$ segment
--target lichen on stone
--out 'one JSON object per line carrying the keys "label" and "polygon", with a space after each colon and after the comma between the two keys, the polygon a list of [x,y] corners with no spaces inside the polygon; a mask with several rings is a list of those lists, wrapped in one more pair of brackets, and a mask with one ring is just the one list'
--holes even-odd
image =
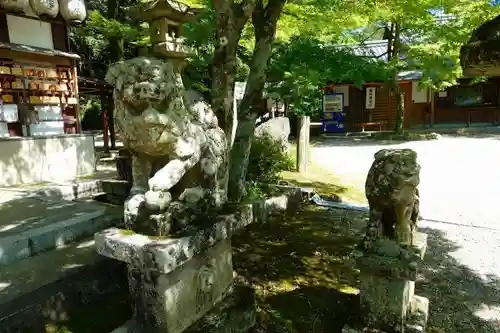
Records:
{"label": "lichen on stone", "polygon": [[125,203],[125,221],[128,228],[153,236],[163,236],[190,223],[192,216],[199,213],[200,207],[204,211],[221,207],[227,200],[227,188],[228,147],[225,134],[218,124],[217,118],[207,103],[199,102],[191,103],[187,97],[179,68],[168,60],[163,60],[152,57],[139,57],[116,63],[110,67],[105,80],[114,87],[113,93],[115,105],[115,122],[126,147],[131,154],[133,183],[130,194]]}
{"label": "lichen on stone", "polygon": [[369,171],[365,186],[366,196],[370,206],[370,215],[363,247],[370,248],[379,238],[387,238],[395,241],[402,246],[408,246],[412,245],[414,235],[419,214],[419,194],[418,190],[420,167],[417,161],[417,153],[410,149],[384,149],[377,152],[374,156],[374,161]]}

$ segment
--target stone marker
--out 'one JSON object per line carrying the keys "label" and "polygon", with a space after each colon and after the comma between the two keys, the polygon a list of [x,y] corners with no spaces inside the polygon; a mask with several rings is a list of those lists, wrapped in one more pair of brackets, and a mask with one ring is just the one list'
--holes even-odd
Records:
{"label": "stone marker", "polygon": [[383,149],[375,154],[375,160],[370,168],[366,182],[366,194],[370,207],[370,215],[365,237],[353,255],[360,272],[360,302],[365,327],[360,329],[356,327],[345,327],[343,333],[366,332],[373,330],[390,333],[395,332],[425,332],[429,304],[427,299],[414,294],[417,272],[425,253],[427,242],[427,234],[416,232],[419,213],[419,194],[418,189],[420,168],[416,153],[409,149]]}
{"label": "stone marker", "polygon": [[261,124],[257,126],[254,132],[255,137],[262,137],[267,136],[280,143],[289,150],[289,144],[288,139],[291,133],[290,122],[289,118],[285,117],[275,117],[277,118],[272,118]]}

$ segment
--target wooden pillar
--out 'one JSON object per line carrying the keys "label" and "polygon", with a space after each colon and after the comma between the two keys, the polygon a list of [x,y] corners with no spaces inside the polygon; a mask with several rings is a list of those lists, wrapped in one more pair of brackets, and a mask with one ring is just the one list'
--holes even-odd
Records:
{"label": "wooden pillar", "polygon": [[76,133],[81,133],[81,129],[80,108],[79,98],[78,85],[78,76],[77,67],[77,63],[76,60],[73,64],[72,72],[72,76],[74,84],[74,95],[77,101],[76,105],[75,106],[76,128]]}
{"label": "wooden pillar", "polygon": [[309,140],[310,124],[310,116],[298,116],[297,151],[297,171],[302,173],[307,171],[308,161]]}
{"label": "wooden pillar", "polygon": [[103,125],[103,131],[104,151],[109,154],[109,134],[108,113],[108,104],[106,100],[107,98],[103,95],[100,96],[101,104],[101,110]]}
{"label": "wooden pillar", "polygon": [[430,96],[429,101],[430,99],[430,108],[431,106],[430,115],[430,126],[433,127],[435,122],[435,93],[432,88],[429,88],[429,92]]}
{"label": "wooden pillar", "polygon": [[107,108],[108,122],[110,134],[111,148],[112,149],[116,149],[116,129],[114,119],[114,100],[111,93],[111,95],[107,98],[108,103],[107,104]]}

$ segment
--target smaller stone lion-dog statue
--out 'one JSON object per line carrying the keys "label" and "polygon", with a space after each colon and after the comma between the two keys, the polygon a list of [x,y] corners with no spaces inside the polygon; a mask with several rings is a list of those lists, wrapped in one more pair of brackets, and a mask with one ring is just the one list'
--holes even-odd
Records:
{"label": "smaller stone lion-dog statue", "polygon": [[119,62],[111,66],[106,76],[106,81],[114,87],[115,122],[125,146],[130,151],[132,162],[133,185],[129,197],[125,200],[124,210],[126,226],[138,232],[160,236],[166,235],[173,229],[184,227],[193,217],[192,209],[186,211],[186,207],[193,208],[197,206],[201,211],[222,206],[227,201],[227,183],[226,176],[228,147],[225,134],[218,124],[217,118],[208,105],[201,102],[189,106],[180,72],[172,63],[151,57],[138,57],[130,60]]}
{"label": "smaller stone lion-dog statue", "polygon": [[376,240],[386,237],[403,246],[412,246],[413,238],[419,216],[419,194],[418,190],[420,167],[417,161],[417,153],[410,149],[384,149],[379,151],[374,155],[375,159],[368,173],[365,189],[370,208],[370,214],[366,234],[362,246],[367,250]]}

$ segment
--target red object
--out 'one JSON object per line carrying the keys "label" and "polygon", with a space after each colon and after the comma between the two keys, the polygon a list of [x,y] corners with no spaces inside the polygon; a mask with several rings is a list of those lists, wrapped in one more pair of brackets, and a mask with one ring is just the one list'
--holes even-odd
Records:
{"label": "red object", "polygon": [[109,152],[109,145],[108,134],[109,136],[108,129],[109,129],[108,122],[107,111],[103,111],[102,113],[103,121],[103,134],[104,148],[105,152]]}

